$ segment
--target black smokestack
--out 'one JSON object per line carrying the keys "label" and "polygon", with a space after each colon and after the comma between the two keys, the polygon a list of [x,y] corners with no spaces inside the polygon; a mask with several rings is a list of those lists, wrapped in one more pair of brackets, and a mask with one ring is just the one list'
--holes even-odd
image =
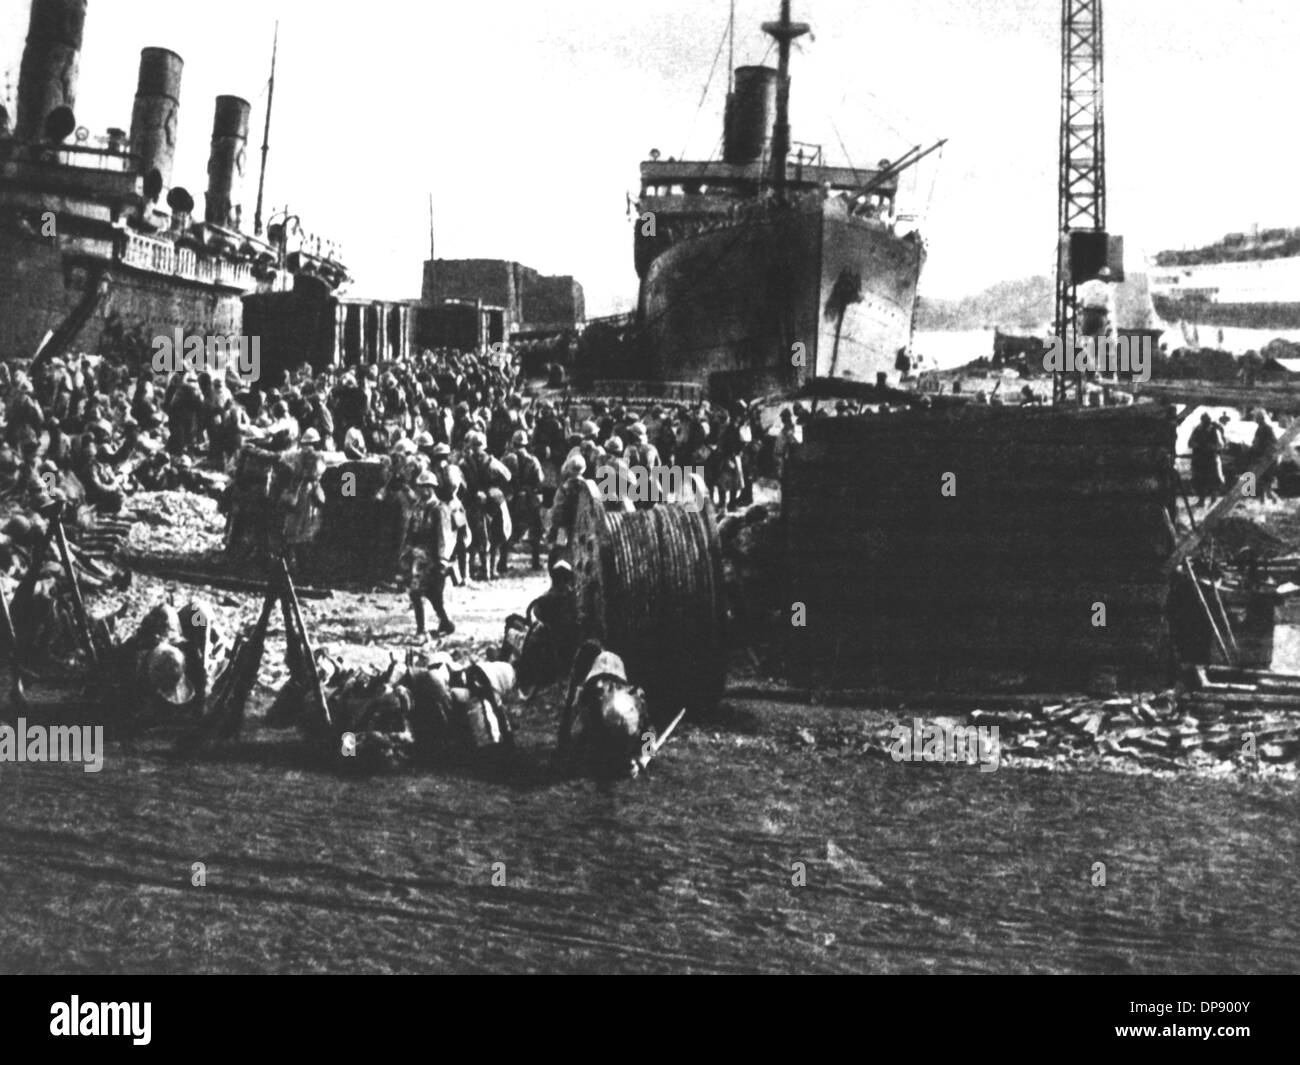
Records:
{"label": "black smokestack", "polygon": [[724,136],[724,161],[730,164],[745,164],[758,161],[770,152],[775,108],[778,71],[762,66],[748,66],[735,69],[735,92],[728,97]]}
{"label": "black smokestack", "polygon": [[18,104],[15,133],[19,139],[36,140],[40,139],[61,140],[76,128],[74,113],[80,52],[88,0],[33,0],[28,34],[20,71]]}
{"label": "black smokestack", "polygon": [[246,162],[246,152],[251,106],[246,100],[232,96],[218,96],[216,102],[208,172],[209,180],[206,202],[205,220],[208,224],[239,230],[242,214],[241,198]]}
{"label": "black smokestack", "polygon": [[171,186],[178,123],[181,81],[184,65],[181,57],[167,49],[150,47],[142,50],[130,134],[130,152],[137,158],[140,170],[145,179],[146,198],[152,202],[159,201]]}

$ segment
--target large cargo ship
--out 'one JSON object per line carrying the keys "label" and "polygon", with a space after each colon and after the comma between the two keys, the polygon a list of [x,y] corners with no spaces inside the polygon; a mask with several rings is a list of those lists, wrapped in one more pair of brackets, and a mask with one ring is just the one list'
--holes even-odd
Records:
{"label": "large cargo ship", "polygon": [[110,129],[96,144],[75,119],[78,68],[88,0],[33,0],[21,69],[15,122],[0,105],[0,359],[28,358],[60,348],[134,359],[146,357],[158,335],[231,336],[242,331],[242,298],[250,293],[316,285],[332,291],[349,277],[338,250],[303,231],[296,217],[273,218],[262,228],[260,187],[253,233],[245,231],[242,203],[251,108],[235,95],[216,98],[203,218],[195,220],[193,196],[172,182],[184,62],[167,48],[143,48],[130,130]]}
{"label": "large cargo ship", "polygon": [[1149,266],[1149,286],[1156,313],[1167,323],[1284,330],[1300,328],[1300,229],[1269,229],[1249,234],[1231,233],[1215,244],[1191,250],[1160,252]]}
{"label": "large cargo ship", "polygon": [[926,253],[920,234],[900,221],[895,207],[900,174],[928,153],[916,148],[898,161],[867,169],[824,164],[820,147],[793,144],[788,120],[790,47],[810,27],[791,21],[789,0],[783,0],[780,20],[762,27],[776,41],[779,65],[738,67],[725,113],[722,160],[700,162],[651,159],[643,163],[635,229],[635,261],[640,283],[636,328],[641,373],[654,381],[702,384],[717,398],[743,397],[800,387],[808,377],[840,377],[873,383],[880,372],[892,373],[911,339],[918,281]]}

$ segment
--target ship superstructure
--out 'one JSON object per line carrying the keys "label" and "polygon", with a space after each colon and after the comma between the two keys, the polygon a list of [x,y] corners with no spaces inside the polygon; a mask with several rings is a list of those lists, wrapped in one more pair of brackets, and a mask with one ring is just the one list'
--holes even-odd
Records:
{"label": "ship superstructure", "polygon": [[144,47],[129,131],[114,127],[95,142],[75,118],[78,72],[88,0],[33,0],[14,123],[0,107],[0,358],[31,358],[54,335],[80,350],[137,359],[147,353],[152,338],[179,329],[187,335],[234,335],[242,329],[242,297],[312,283],[332,291],[349,278],[338,248],[303,232],[295,217],[274,218],[264,232],[248,233],[242,216],[251,105],[240,97],[225,95],[215,99],[204,211],[197,217],[192,194],[172,181],[181,107],[182,57],[165,48]]}
{"label": "ship superstructure", "polygon": [[1254,232],[1230,234],[1215,244],[1191,250],[1160,252],[1149,266],[1149,284],[1156,313],[1166,322],[1268,329],[1300,329],[1300,229],[1277,228]]}
{"label": "ship superstructure", "polygon": [[872,169],[827,165],[820,147],[792,142],[788,117],[790,44],[809,28],[790,19],[790,0],[783,0],[781,18],[762,27],[776,41],[779,65],[738,67],[726,108],[722,160],[704,162],[651,159],[643,162],[635,228],[635,262],[640,282],[637,325],[644,377],[659,381],[703,384],[717,397],[748,396],[795,387],[814,375],[867,381],[894,371],[899,354],[910,346],[918,280],[926,255],[920,234],[898,217],[899,174],[929,153],[918,148],[891,164],[887,159]]}

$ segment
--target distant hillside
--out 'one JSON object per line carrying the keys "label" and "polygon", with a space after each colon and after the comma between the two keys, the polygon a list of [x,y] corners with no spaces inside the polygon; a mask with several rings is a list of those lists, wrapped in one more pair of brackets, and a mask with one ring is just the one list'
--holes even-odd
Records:
{"label": "distant hillside", "polygon": [[[921,330],[935,331],[998,328],[1006,332],[1035,335],[1054,320],[1054,280],[1044,275],[999,282],[980,293],[954,300],[920,297],[915,328]],[[1130,273],[1116,294],[1116,313],[1123,328],[1145,328],[1156,324],[1151,310],[1146,275]]]}
{"label": "distant hillside", "polygon": [[1037,276],[1025,279],[998,282],[980,293],[954,300],[921,297],[915,322],[918,329],[933,331],[979,329],[993,327],[1021,332],[1035,332],[1052,319],[1054,311],[1054,283],[1050,277]]}

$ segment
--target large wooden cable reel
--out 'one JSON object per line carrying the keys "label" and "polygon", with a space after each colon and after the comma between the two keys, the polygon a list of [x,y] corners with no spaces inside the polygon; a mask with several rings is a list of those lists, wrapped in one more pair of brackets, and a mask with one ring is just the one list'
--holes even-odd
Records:
{"label": "large wooden cable reel", "polygon": [[662,727],[684,707],[689,711],[713,710],[722,696],[726,671],[725,624],[720,543],[713,509],[702,481],[693,475],[693,502],[664,502],[644,510],[608,512],[594,482],[582,481],[574,527],[573,560],[580,639],[595,639],[624,659],[629,680],[645,689],[655,723]]}

